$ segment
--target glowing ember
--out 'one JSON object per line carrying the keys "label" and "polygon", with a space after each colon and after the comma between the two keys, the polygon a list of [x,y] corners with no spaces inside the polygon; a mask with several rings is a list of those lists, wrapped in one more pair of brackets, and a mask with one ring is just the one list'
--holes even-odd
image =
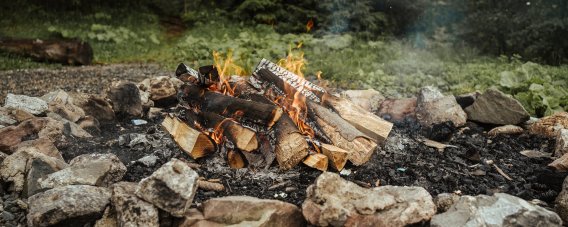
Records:
{"label": "glowing ember", "polygon": [[309,32],[310,32],[314,25],[314,23],[312,19],[311,19],[307,22],[306,27],[306,31]]}

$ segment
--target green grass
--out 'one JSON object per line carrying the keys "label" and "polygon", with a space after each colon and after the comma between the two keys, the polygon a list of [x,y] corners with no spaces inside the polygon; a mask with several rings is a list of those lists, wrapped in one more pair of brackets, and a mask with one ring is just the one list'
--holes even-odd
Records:
{"label": "green grass", "polygon": [[[74,13],[56,14],[46,12],[38,8],[29,7],[2,13],[9,19],[0,20],[0,34],[16,37],[38,38],[61,37],[79,37],[90,42],[94,50],[96,63],[154,62],[171,71],[180,62],[186,62],[193,66],[212,64],[212,51],[226,52],[232,49],[236,63],[250,71],[262,58],[277,60],[285,57],[289,50],[303,51],[307,60],[306,75],[313,75],[318,71],[323,71],[323,77],[344,88],[373,88],[391,97],[402,97],[414,95],[422,86],[435,85],[446,93],[459,94],[495,87],[515,96],[535,116],[547,115],[557,111],[568,110],[568,66],[554,67],[522,62],[515,58],[480,57],[471,49],[465,48],[455,49],[434,41],[427,50],[414,48],[409,42],[381,37],[373,41],[365,41],[347,34],[316,37],[310,34],[279,34],[267,25],[250,26],[220,19],[192,25],[179,37],[168,36],[160,25],[158,17],[147,11],[139,10],[103,9],[89,13]],[[23,68],[56,67],[61,65],[37,63],[21,57],[0,54],[0,70]],[[302,49],[293,48],[302,43]]]}

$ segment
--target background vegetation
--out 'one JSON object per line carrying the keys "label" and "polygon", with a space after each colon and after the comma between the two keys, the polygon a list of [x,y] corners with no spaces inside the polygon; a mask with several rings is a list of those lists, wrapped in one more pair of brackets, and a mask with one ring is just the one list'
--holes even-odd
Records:
{"label": "background vegetation", "polygon": [[[354,1],[342,0],[236,0],[179,0],[175,1],[153,0],[125,1],[97,0],[30,0],[0,3],[0,36],[32,38],[66,38],[77,37],[89,41],[95,52],[95,62],[101,64],[131,62],[155,62],[171,71],[180,62],[187,62],[195,66],[212,63],[212,51],[232,52],[236,63],[250,71],[261,58],[282,59],[290,52],[304,52],[308,64],[306,75],[313,75],[318,71],[323,72],[323,78],[331,80],[339,86],[349,88],[374,88],[391,97],[411,96],[422,86],[434,85],[449,93],[459,94],[496,87],[518,98],[533,115],[541,116],[568,109],[568,67],[564,65],[567,59],[568,3],[563,0],[538,0],[534,1],[494,0],[463,1],[455,0],[358,0]],[[41,67],[60,67],[56,65],[32,62],[28,59],[0,53],[0,70]],[[306,24],[313,21],[313,28],[308,31]]]}

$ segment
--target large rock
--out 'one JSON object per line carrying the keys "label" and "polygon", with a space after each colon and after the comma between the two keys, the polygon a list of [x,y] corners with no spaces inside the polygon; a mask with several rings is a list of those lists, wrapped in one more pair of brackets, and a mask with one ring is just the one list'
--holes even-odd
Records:
{"label": "large rock", "polygon": [[41,188],[39,184],[39,180],[54,172],[58,171],[58,170],[45,161],[41,159],[37,158],[33,158],[25,180],[26,180],[22,194],[22,196],[26,198],[33,195],[46,190]]}
{"label": "large rock", "polygon": [[11,148],[15,152],[27,150],[28,151],[32,151],[45,154],[51,157],[57,158],[58,159],[62,161],[64,161],[64,160],[61,154],[57,148],[52,141],[48,138],[37,138],[39,139],[30,140],[22,142]]}
{"label": "large rock", "polygon": [[403,121],[406,117],[415,118],[415,111],[417,103],[417,97],[412,98],[392,99],[386,99],[381,103],[378,111],[378,115],[387,120],[395,122],[399,121]]}
{"label": "large rock", "polygon": [[43,128],[38,132],[38,137],[43,138],[48,138],[52,141],[56,142],[60,141],[64,141],[65,139],[64,130],[65,132],[65,126],[64,122],[60,121],[54,119],[49,117],[42,118],[47,121],[47,122]]}
{"label": "large rock", "polygon": [[111,189],[112,193],[111,201],[116,211],[117,219],[119,226],[145,226],[150,227],[155,226],[159,226],[158,209],[151,204],[139,198],[135,194],[137,184],[130,182],[120,182],[113,185]]}
{"label": "large rock", "polygon": [[229,225],[254,226],[280,226],[284,227],[301,226],[305,226],[305,221],[299,208],[292,204],[276,200],[268,200],[245,196],[231,196],[227,197],[214,198],[203,202],[203,218],[208,221],[217,224],[226,226]]}
{"label": "large rock", "polygon": [[497,193],[493,196],[482,195],[474,196],[462,196],[459,201],[452,206],[447,212],[440,214],[434,216],[430,222],[431,226],[439,227],[446,226],[526,226],[562,226],[562,221],[558,215],[553,212],[532,204],[517,197],[510,195],[501,193]]}
{"label": "large rock", "polygon": [[142,101],[140,97],[140,92],[135,83],[129,82],[122,81],[122,82],[113,83],[113,84],[107,94],[107,96],[111,101],[114,111],[118,114],[122,114],[126,116],[140,117],[143,113]]}
{"label": "large rock", "polygon": [[453,122],[454,126],[459,127],[464,126],[467,120],[467,115],[456,101],[454,96],[444,96],[440,91],[433,87],[425,87],[420,90],[417,100],[416,117],[421,124],[425,126],[430,126],[444,123],[449,121]]}
{"label": "large rock", "polygon": [[565,154],[568,153],[568,129],[560,129],[557,134],[556,141],[556,145],[554,154],[556,157],[560,157]]}
{"label": "large rock", "polygon": [[85,116],[85,112],[79,107],[74,104],[72,98],[65,91],[61,90],[57,90],[49,93],[41,97],[45,101],[48,103],[50,111],[59,115],[72,122],[77,122],[81,118]]}
{"label": "large rock", "polygon": [[548,165],[548,166],[553,168],[560,172],[567,172],[568,170],[568,154],[564,154],[559,158],[556,159]]}
{"label": "large rock", "polygon": [[44,118],[35,118],[24,121],[16,126],[11,126],[5,127],[0,129],[0,152],[12,153],[11,147],[19,144],[24,138],[37,133],[41,131],[47,124],[48,120]]}
{"label": "large rock", "polygon": [[141,180],[137,188],[136,193],[137,196],[145,200],[177,217],[183,217],[185,213],[190,207],[197,189],[197,184],[198,174],[185,163],[175,158],[165,164],[157,170],[150,176]]}
{"label": "large rock", "polygon": [[43,100],[39,98],[35,97],[31,97],[23,95],[16,95],[9,93],[6,97],[4,107],[20,109],[35,115],[40,115],[44,113],[48,110],[48,103]]}
{"label": "large rock", "polygon": [[381,93],[373,89],[368,89],[366,90],[348,90],[341,92],[341,96],[347,99],[366,110],[372,112],[376,112],[379,108],[380,103],[386,98],[380,94]]}
{"label": "large rock", "polygon": [[536,122],[530,125],[528,129],[530,133],[543,136],[550,137],[557,137],[559,129],[568,129],[568,112],[560,112],[550,116],[544,117],[540,119]]}
{"label": "large rock", "polygon": [[452,193],[442,193],[437,195],[434,199],[434,203],[435,203],[437,208],[437,212],[440,213],[445,212],[450,208],[458,201],[459,201],[460,197],[459,195]]}
{"label": "large rock", "polygon": [[0,175],[5,183],[6,182],[11,183],[11,191],[18,192],[22,192],[24,188],[26,176],[31,166],[33,159],[40,159],[51,167],[56,170],[60,170],[66,168],[67,164],[61,160],[48,156],[48,155],[32,151],[25,150],[19,151],[5,158],[3,162],[0,165]]}
{"label": "large rock", "polygon": [[98,220],[102,215],[110,201],[111,191],[105,188],[83,185],[70,185],[68,186],[52,189],[32,196],[28,198],[29,206],[29,212],[27,216],[28,226],[82,226],[88,223]]}
{"label": "large rock", "polygon": [[1,107],[0,110],[0,125],[8,126],[11,125],[18,123],[14,116],[13,117],[9,108],[5,108]]}
{"label": "large rock", "polygon": [[60,122],[63,124],[63,133],[67,136],[78,138],[90,138],[93,136],[88,132],[86,131],[77,124],[65,118],[58,114],[49,112],[47,115],[48,117]]}
{"label": "large rock", "polygon": [[183,83],[182,81],[176,78],[167,76],[158,76],[160,77],[150,78],[146,79],[139,83],[138,86],[140,90],[150,93],[149,99],[153,101],[158,102],[168,99],[176,99],[177,91]]}
{"label": "large rock", "polygon": [[436,207],[431,196],[424,188],[416,187],[383,186],[375,189],[365,189],[351,182],[344,180],[334,173],[324,172],[316,180],[314,184],[309,186],[307,190],[307,197],[302,206],[302,211],[304,216],[311,224],[319,226],[403,226],[429,220],[436,212]]}
{"label": "large rock", "polygon": [[555,211],[566,224],[568,221],[568,177],[564,180],[561,191],[558,195],[555,201]]}
{"label": "large rock", "polygon": [[85,113],[94,117],[100,122],[103,123],[115,120],[115,114],[112,108],[112,105],[103,98],[95,95],[90,95],[82,93],[71,93],[71,95],[75,104],[76,105],[83,109]]}
{"label": "large rock", "polygon": [[48,176],[38,181],[42,189],[54,188],[69,185],[81,185],[104,186],[109,186],[114,183],[120,181],[126,172],[126,166],[120,161],[116,155],[112,154],[85,154],[77,157],[70,161],[70,166],[67,168],[48,175]]}
{"label": "large rock", "polygon": [[521,103],[498,90],[494,89],[487,89],[482,95],[477,98],[473,104],[465,109],[469,120],[490,124],[503,125],[516,125],[529,120],[530,116],[521,104]]}

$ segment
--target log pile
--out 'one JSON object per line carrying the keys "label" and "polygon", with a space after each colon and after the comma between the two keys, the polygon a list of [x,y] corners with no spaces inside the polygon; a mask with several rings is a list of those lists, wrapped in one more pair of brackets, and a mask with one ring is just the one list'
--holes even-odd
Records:
{"label": "log pile", "polygon": [[214,66],[205,66],[195,70],[180,63],[175,75],[185,83],[178,95],[180,103],[176,112],[165,119],[162,125],[170,133],[181,148],[193,158],[200,158],[219,151],[227,160],[227,165],[233,168],[254,167],[269,167],[274,158],[282,170],[292,169],[300,163],[325,172],[330,167],[338,171],[342,170],[349,160],[353,165],[361,165],[367,162],[380,145],[385,141],[393,125],[345,99],[332,95],[325,89],[263,58],[247,81],[243,78],[227,78],[219,73]]}

